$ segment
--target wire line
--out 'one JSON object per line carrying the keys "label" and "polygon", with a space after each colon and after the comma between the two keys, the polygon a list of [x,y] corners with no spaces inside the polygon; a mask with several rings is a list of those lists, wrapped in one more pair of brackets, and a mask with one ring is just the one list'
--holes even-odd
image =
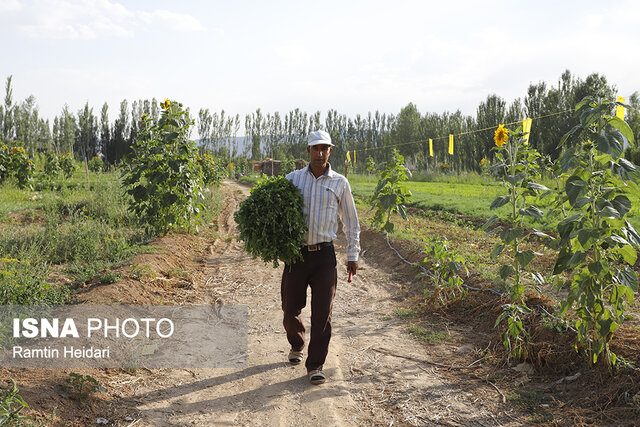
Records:
{"label": "wire line", "polygon": [[[372,147],[353,150],[347,150],[350,151],[355,151],[362,152],[391,148],[408,145],[419,143],[423,143],[428,142],[428,139],[426,140],[420,140],[387,145],[376,147]],[[459,136],[468,135],[494,129],[499,125],[496,125],[491,127],[453,134],[454,137]],[[529,118],[533,120],[538,120],[546,118],[571,112],[574,110],[572,109],[562,111],[541,116]],[[433,141],[446,140],[450,137],[448,135],[446,136],[437,137],[433,138],[429,138]],[[522,123],[522,119],[517,121],[508,123],[504,123],[503,125],[510,125]]]}

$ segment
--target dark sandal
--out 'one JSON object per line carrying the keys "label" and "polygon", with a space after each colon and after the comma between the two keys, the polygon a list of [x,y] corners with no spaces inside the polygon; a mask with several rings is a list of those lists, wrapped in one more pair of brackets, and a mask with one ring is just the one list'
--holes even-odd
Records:
{"label": "dark sandal", "polygon": [[309,379],[312,384],[317,385],[322,384],[326,381],[326,377],[322,370],[313,370],[308,373],[308,375]]}
{"label": "dark sandal", "polygon": [[304,354],[302,350],[300,351],[296,351],[292,349],[289,353],[288,358],[289,362],[294,365],[297,365],[301,363],[303,359]]}

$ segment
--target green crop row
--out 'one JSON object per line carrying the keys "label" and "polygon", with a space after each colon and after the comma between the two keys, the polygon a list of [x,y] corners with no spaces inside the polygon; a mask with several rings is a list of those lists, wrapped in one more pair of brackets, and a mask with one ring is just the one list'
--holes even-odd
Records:
{"label": "green crop row", "polygon": [[[448,212],[473,217],[488,218],[495,214],[505,219],[509,208],[505,206],[494,210],[490,210],[490,204],[496,197],[504,193],[505,189],[499,182],[493,182],[491,178],[476,174],[466,174],[454,179],[449,175],[429,177],[435,181],[421,181],[409,180],[405,184],[414,196],[410,205],[422,209]],[[374,175],[357,174],[349,174],[349,180],[354,195],[366,198],[373,196],[377,183],[377,179]],[[640,191],[631,187],[627,195],[633,204],[629,219],[636,229],[640,229]],[[545,229],[553,229],[559,218],[551,218],[528,223],[530,225]],[[553,202],[552,197],[547,196],[536,200],[531,198],[530,202],[542,208],[548,206]],[[555,183],[542,181],[550,188],[555,188]]]}

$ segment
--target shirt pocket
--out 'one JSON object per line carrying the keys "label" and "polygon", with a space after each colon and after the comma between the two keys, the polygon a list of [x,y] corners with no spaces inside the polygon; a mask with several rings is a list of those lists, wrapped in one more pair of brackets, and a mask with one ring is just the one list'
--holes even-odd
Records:
{"label": "shirt pocket", "polygon": [[327,186],[323,186],[322,191],[322,206],[326,211],[324,212],[328,215],[332,215],[335,219],[338,211],[339,199],[337,192],[331,187]]}

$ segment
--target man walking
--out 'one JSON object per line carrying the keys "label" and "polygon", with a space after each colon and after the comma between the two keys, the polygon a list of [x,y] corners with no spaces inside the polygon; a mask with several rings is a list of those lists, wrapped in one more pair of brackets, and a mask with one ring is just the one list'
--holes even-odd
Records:
{"label": "man walking", "polygon": [[343,225],[343,230],[347,238],[347,254],[348,260],[347,271],[355,275],[358,267],[359,243],[360,227],[349,183],[345,177],[333,171],[328,161],[333,145],[329,134],[322,130],[309,133],[307,149],[310,161],[308,167],[293,172],[285,176],[302,192],[304,200],[303,213],[307,224],[306,245],[302,249],[303,260],[290,265],[285,265],[281,285],[282,306],[284,314],[283,322],[291,348],[288,358],[290,363],[297,365],[302,362],[305,339],[305,329],[301,316],[301,311],[306,305],[307,286],[311,286],[311,330],[307,358],[305,364],[310,382],[314,384],[323,384],[326,379],[323,369],[331,336],[331,320],[333,301],[336,292],[337,278],[336,258],[333,243],[337,235],[339,217]]}

